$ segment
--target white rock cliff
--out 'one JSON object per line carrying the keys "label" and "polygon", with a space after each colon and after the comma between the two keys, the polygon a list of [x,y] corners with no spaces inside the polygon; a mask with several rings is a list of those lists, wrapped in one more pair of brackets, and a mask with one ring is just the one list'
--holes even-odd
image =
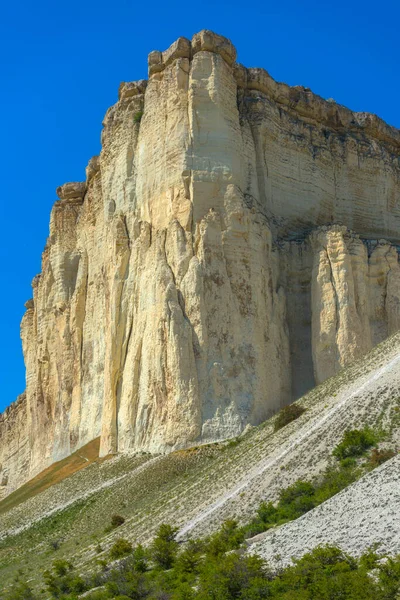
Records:
{"label": "white rock cliff", "polygon": [[316,96],[306,88],[277,83],[263,69],[247,69],[236,62],[236,51],[229,40],[205,30],[188,40],[180,37],[167,51],[149,54],[149,80],[121,84],[118,102],[107,111],[103,124],[101,156],[89,160],[86,183],[68,183],[58,188],[40,274],[33,281],[33,300],[28,301],[21,328],[26,369],[26,393],[0,417],[0,496],[7,494],[40,471],[100,435],[100,454],[134,451],[161,452],[239,435],[247,424],[257,424],[368,350],[400,327],[400,274],[396,244],[400,242],[400,132],[371,114],[357,113]]}

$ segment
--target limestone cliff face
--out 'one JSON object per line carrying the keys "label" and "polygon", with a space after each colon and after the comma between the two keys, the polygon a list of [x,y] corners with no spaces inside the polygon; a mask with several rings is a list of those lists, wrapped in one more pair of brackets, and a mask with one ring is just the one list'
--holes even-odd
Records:
{"label": "limestone cliff face", "polygon": [[310,237],[314,253],[314,259],[312,279],[312,347],[315,378],[318,384],[354,359],[363,355],[375,345],[400,328],[399,313],[400,304],[399,293],[400,272],[397,249],[383,240],[375,244],[369,244],[370,255],[368,257],[368,247],[359,239],[353,235],[349,235],[344,227],[336,227],[326,231],[318,231]]}
{"label": "limestone cliff face", "polygon": [[399,132],[371,115],[356,113],[313,95],[308,89],[278,84],[262,69],[246,69],[235,62],[237,52],[227,39],[203,30],[190,41],[182,37],[165,52],[152,52],[149,57],[149,80],[121,84],[118,102],[107,111],[103,124],[101,155],[88,162],[86,182],[61,185],[51,216],[50,234],[43,256],[41,274],[33,281],[33,300],[28,302],[21,329],[27,373],[26,396],[0,420],[0,451],[5,495],[46,466],[101,435],[101,454],[142,450],[158,452],[238,435],[249,422],[255,425],[399,328],[400,276],[396,243],[400,239]]}

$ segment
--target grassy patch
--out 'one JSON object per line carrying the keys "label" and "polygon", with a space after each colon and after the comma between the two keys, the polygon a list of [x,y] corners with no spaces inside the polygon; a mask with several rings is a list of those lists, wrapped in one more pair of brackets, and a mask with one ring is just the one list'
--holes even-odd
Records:
{"label": "grassy patch", "polygon": [[0,514],[5,513],[18,505],[39,494],[48,488],[62,481],[97,460],[99,456],[99,450],[100,438],[96,438],[66,458],[53,464],[0,502]]}
{"label": "grassy patch", "polygon": [[110,549],[110,558],[114,560],[121,558],[131,553],[133,550],[132,544],[126,539],[121,538],[116,540]]}

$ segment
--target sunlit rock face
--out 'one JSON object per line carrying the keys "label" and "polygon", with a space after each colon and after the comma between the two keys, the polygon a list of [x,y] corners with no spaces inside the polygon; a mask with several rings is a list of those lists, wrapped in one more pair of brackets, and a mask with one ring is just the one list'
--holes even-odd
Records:
{"label": "sunlit rock face", "polygon": [[400,328],[400,275],[396,245],[400,237],[400,133],[371,114],[356,113],[316,96],[309,89],[277,83],[263,69],[248,69],[236,63],[236,50],[228,39],[203,30],[190,41],[181,37],[166,51],[149,54],[149,80],[121,84],[118,102],[107,111],[103,123],[101,155],[88,161],[85,182],[67,183],[57,189],[58,197],[51,214],[49,239],[43,254],[41,274],[33,281],[33,300],[28,302],[21,329],[27,376],[26,394],[0,417],[0,495],[6,495],[36,473],[100,435],[102,454],[143,451],[161,452],[236,436],[249,424],[257,424]]}

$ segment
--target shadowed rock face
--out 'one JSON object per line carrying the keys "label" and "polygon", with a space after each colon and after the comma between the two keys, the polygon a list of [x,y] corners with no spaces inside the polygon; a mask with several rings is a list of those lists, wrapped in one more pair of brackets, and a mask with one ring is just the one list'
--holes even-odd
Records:
{"label": "shadowed rock face", "polygon": [[190,40],[180,38],[166,51],[149,54],[149,80],[121,84],[118,102],[107,111],[103,124],[101,155],[88,161],[86,182],[61,185],[51,216],[49,239],[43,254],[41,274],[33,281],[34,297],[28,304],[21,328],[27,375],[26,396],[0,418],[0,457],[4,484],[0,489],[3,496],[48,465],[101,435],[100,454],[143,450],[160,452],[238,435],[249,424],[257,424],[399,328],[400,278],[397,250],[400,235],[399,132],[372,115],[354,112],[314,95],[309,89],[277,83],[263,69],[247,69],[235,62],[236,52],[229,40],[205,30]]}

